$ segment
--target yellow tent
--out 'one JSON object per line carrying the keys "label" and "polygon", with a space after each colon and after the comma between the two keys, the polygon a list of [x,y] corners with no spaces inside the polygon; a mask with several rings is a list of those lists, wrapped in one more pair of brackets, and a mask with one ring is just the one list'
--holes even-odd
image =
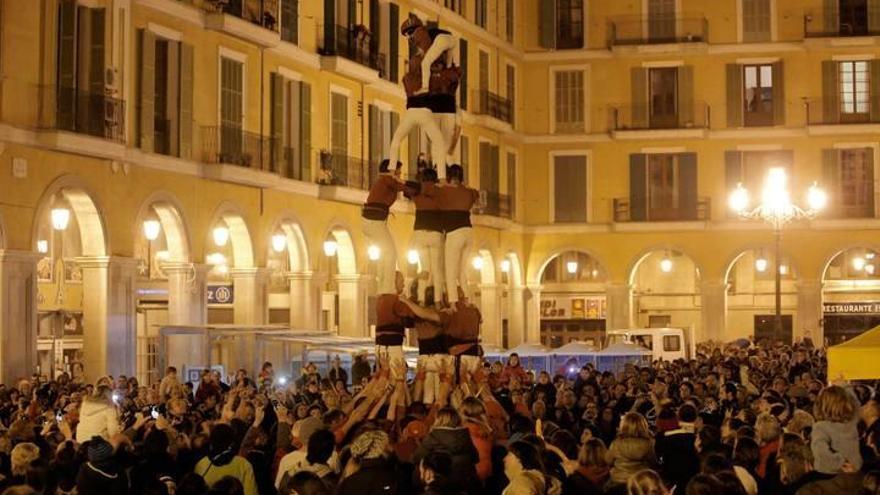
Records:
{"label": "yellow tent", "polygon": [[829,348],[827,352],[828,368],[828,378],[830,382],[842,376],[848,380],[861,380],[880,379],[880,325],[846,342]]}

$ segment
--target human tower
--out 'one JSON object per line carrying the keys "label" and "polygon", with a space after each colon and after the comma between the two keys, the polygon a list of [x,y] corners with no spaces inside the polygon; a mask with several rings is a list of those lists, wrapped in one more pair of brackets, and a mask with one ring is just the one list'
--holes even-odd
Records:
{"label": "human tower", "polygon": [[[435,27],[427,28],[417,16],[410,14],[401,26],[401,33],[415,49],[403,81],[407,100],[406,111],[392,138],[390,156],[381,163],[378,177],[372,185],[362,212],[364,234],[382,253],[377,267],[378,295],[376,306],[376,355],[379,371],[371,384],[388,384],[388,417],[393,420],[411,400],[443,405],[455,378],[466,387],[474,385],[479,379],[481,349],[479,343],[480,312],[469,300],[466,274],[468,254],[472,246],[471,210],[480,197],[477,191],[465,186],[462,166],[453,163],[460,132],[460,111],[456,96],[461,74],[456,58],[457,39],[449,32]],[[415,203],[415,220],[411,246],[419,254],[419,272],[411,294],[404,295],[404,277],[396,268],[397,256],[387,223],[389,211],[401,192]],[[404,182],[400,178],[402,165],[398,158],[401,141],[416,125],[425,131],[431,140],[430,161],[419,167],[416,179]],[[406,366],[403,349],[406,327],[418,331],[419,356],[415,385],[411,393],[406,386]]]}

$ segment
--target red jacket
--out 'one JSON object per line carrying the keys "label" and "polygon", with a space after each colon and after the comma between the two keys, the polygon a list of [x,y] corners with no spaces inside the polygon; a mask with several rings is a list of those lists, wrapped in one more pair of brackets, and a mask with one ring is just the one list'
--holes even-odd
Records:
{"label": "red jacket", "polygon": [[517,378],[521,385],[529,383],[529,376],[526,370],[520,365],[513,366],[505,365],[501,375],[501,384],[509,384],[510,378]]}
{"label": "red jacket", "polygon": [[476,468],[478,478],[484,482],[492,473],[492,461],[491,454],[493,443],[492,435],[488,432],[484,431],[484,427],[477,423],[470,421],[465,421],[465,426],[469,432],[471,440],[477,450],[479,458]]}

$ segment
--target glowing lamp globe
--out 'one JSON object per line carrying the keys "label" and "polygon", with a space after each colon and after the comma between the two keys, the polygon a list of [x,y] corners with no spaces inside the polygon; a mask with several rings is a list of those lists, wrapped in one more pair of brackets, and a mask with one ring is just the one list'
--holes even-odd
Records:
{"label": "glowing lamp globe", "polygon": [[335,255],[338,249],[338,245],[336,241],[332,240],[328,240],[323,243],[323,249],[325,256],[331,257]]}
{"label": "glowing lamp globe", "polygon": [[161,227],[161,223],[157,220],[146,220],[143,224],[143,229],[145,238],[149,241],[153,241],[157,239],[160,233]]}
{"label": "glowing lamp globe", "polygon": [[70,217],[70,211],[66,208],[55,208],[51,210],[51,220],[53,229],[60,231],[66,230],[69,223]]}
{"label": "glowing lamp globe", "polygon": [[511,264],[509,260],[505,259],[503,260],[502,260],[500,264],[500,268],[503,273],[509,273]]}
{"label": "glowing lamp globe", "polygon": [[225,246],[229,239],[230,234],[228,228],[224,226],[219,226],[214,228],[212,234],[213,240],[216,246],[221,247]]}
{"label": "glowing lamp globe", "polygon": [[407,252],[407,260],[409,264],[413,264],[414,265],[419,263],[419,255],[417,250],[411,249]]}
{"label": "glowing lamp globe", "polygon": [[667,273],[671,272],[673,267],[673,264],[672,260],[667,257],[665,257],[661,260],[660,264],[660,268],[662,272]]}
{"label": "glowing lamp globe", "polygon": [[282,233],[276,233],[271,237],[272,246],[273,250],[277,253],[283,252],[286,246],[287,242],[286,236]]}
{"label": "glowing lamp globe", "polygon": [[381,251],[379,247],[375,245],[370,245],[368,248],[368,257],[371,261],[375,261],[379,260],[381,253]]}
{"label": "glowing lamp globe", "polygon": [[474,269],[478,270],[482,270],[483,268],[483,261],[482,257],[478,256],[475,256],[472,261],[472,265]]}
{"label": "glowing lamp globe", "polygon": [[578,264],[577,261],[570,261],[566,263],[566,269],[569,274],[573,274],[577,273],[578,268]]}
{"label": "glowing lamp globe", "polygon": [[760,257],[755,260],[755,268],[757,271],[762,273],[766,271],[768,266],[768,261],[766,258]]}

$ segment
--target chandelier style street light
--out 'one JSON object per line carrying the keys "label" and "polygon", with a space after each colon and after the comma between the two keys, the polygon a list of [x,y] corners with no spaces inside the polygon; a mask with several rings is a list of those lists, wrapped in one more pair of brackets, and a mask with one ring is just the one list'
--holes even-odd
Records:
{"label": "chandelier style street light", "polygon": [[790,194],[787,188],[788,177],[785,169],[781,167],[773,167],[768,170],[761,197],[761,203],[751,209],[748,190],[740,183],[735,190],[731,192],[729,199],[729,207],[742,218],[761,220],[772,225],[775,234],[774,261],[776,265],[775,274],[775,299],[774,336],[781,339],[783,328],[781,309],[781,277],[788,272],[788,267],[781,263],[781,243],[783,227],[792,221],[812,218],[827,205],[827,194],[814,182],[807,191],[807,208],[805,209],[792,203]]}

